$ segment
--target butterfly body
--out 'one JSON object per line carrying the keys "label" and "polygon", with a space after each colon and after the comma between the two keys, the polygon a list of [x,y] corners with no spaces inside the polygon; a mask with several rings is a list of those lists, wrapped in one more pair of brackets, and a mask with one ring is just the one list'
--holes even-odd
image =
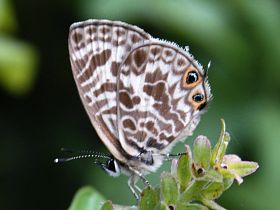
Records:
{"label": "butterfly body", "polygon": [[164,155],[168,153],[174,144],[192,134],[200,119],[201,112],[211,98],[210,88],[207,81],[207,77],[200,64],[186,51],[174,44],[156,39],[151,36],[138,27],[117,21],[101,20],[90,20],[73,24],[70,28],[69,39],[69,47],[70,59],[74,77],[84,106],[95,129],[100,138],[124,171],[134,175],[140,175],[155,171],[163,162]]}

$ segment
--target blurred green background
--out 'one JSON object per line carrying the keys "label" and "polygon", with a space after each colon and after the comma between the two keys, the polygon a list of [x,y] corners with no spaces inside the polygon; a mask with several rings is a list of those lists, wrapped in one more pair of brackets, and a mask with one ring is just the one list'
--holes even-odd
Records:
{"label": "blurred green background", "polygon": [[[68,57],[67,42],[68,30],[71,23],[91,18],[120,20],[137,25],[155,37],[173,41],[182,46],[189,46],[192,53],[205,67],[210,59],[212,64],[209,74],[209,78],[214,98],[207,112],[203,117],[193,137],[188,138],[186,143],[191,144],[195,136],[202,134],[207,135],[213,142],[218,138],[220,127],[220,117],[224,118],[232,138],[229,152],[237,153],[242,159],[256,161],[260,164],[259,170],[251,176],[247,177],[241,187],[236,184],[219,199],[218,203],[229,209],[279,209],[280,181],[280,46],[280,2],[275,0],[235,1],[222,1],[144,0],[140,1],[126,0],[80,0],[43,1],[27,0],[16,1],[8,0],[0,0],[0,209],[65,209],[69,207],[73,195],[83,185],[92,185],[108,199],[120,204],[133,204],[135,201],[126,184],[127,178],[123,176],[117,179],[107,176],[89,160],[76,161],[59,165],[53,163],[54,158],[64,156],[60,152],[60,147],[66,147],[80,149],[89,148],[101,151],[106,151],[91,125],[78,95],[72,75]],[[154,185],[158,184],[159,172],[148,177]],[[183,144],[179,144],[173,151],[183,151]],[[159,171],[170,168],[168,161]]]}

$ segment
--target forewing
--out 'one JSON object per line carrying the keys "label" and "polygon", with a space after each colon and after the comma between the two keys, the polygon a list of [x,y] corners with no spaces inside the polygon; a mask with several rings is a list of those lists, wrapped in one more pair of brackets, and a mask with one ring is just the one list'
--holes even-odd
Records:
{"label": "forewing", "polygon": [[73,74],[84,106],[96,131],[101,139],[113,155],[118,159],[122,160],[120,153],[122,150],[119,143],[118,137],[116,99],[117,84],[116,79],[118,74],[119,66],[134,46],[138,45],[151,38],[149,34],[146,33],[140,28],[116,21],[100,20],[90,20],[74,24],[70,27],[69,40],[69,48],[70,58]]}
{"label": "forewing", "polygon": [[[120,142],[123,148],[133,156],[137,156],[145,151],[152,151],[155,153],[164,153],[168,151],[175,141],[179,138],[181,134],[190,135],[199,121],[199,117],[198,104],[193,102],[192,95],[197,91],[204,88],[203,79],[204,73],[202,69],[187,52],[175,45],[159,41],[148,42],[134,49],[128,56],[120,67],[118,85],[118,122]],[[197,71],[199,75],[197,84],[185,85],[186,74],[191,71]]]}

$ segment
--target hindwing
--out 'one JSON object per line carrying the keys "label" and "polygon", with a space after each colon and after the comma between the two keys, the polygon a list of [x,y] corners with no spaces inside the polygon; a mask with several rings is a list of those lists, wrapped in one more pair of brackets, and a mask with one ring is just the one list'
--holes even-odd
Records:
{"label": "hindwing", "polygon": [[[202,67],[196,62],[190,54],[173,44],[155,40],[146,42],[144,44],[133,49],[126,58],[120,67],[118,82],[118,118],[118,122],[119,136],[122,147],[132,156],[136,156],[146,151],[151,151],[156,154],[168,152],[171,147],[177,139],[191,135],[200,119],[199,107],[208,100],[210,96]],[[197,72],[197,82],[190,84],[186,84],[186,79],[190,72]],[[204,96],[203,100],[198,102],[194,101],[193,96],[198,93]]]}

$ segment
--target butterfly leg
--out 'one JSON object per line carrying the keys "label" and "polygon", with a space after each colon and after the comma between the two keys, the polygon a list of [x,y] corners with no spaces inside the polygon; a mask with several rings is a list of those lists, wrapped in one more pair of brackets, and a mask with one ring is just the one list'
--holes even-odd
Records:
{"label": "butterfly leg", "polygon": [[166,159],[164,160],[170,160],[174,157],[178,157],[182,155],[186,155],[188,153],[182,152],[184,153],[169,154],[171,153],[163,154],[159,154],[157,155],[162,156]]}
{"label": "butterfly leg", "polygon": [[179,153],[173,154],[167,153],[167,156],[175,157],[173,156],[177,157],[182,155],[186,155],[188,153],[184,152],[183,153]]}
{"label": "butterfly leg", "polygon": [[184,152],[183,153],[169,154],[171,153],[164,154],[162,155],[168,158],[177,157],[188,154]]}
{"label": "butterfly leg", "polygon": [[165,156],[166,160],[169,161],[173,159],[171,158],[178,157],[179,157],[183,155],[184,155],[188,154],[184,152],[182,153],[173,154],[167,153]]}
{"label": "butterfly leg", "polygon": [[146,187],[150,187],[150,185],[148,181],[142,174],[143,173],[141,173],[137,170],[136,170],[133,168],[129,167],[130,171],[131,171],[141,179]]}
{"label": "butterfly leg", "polygon": [[[133,194],[138,201],[139,199],[139,195],[138,193],[141,193],[141,189],[136,185],[136,181],[137,182],[139,177],[134,175],[133,173],[129,178],[128,181],[128,185]],[[136,189],[138,192],[137,194]]]}

